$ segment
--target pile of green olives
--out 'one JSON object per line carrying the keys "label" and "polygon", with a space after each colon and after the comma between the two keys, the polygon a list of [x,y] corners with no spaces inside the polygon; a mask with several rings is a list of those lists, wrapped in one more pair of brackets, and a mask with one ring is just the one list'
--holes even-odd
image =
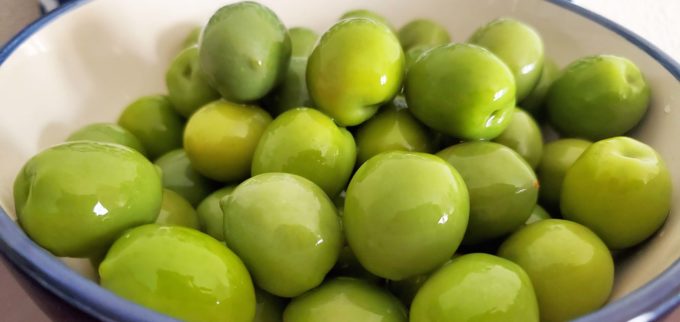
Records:
{"label": "pile of green olives", "polygon": [[[628,59],[608,54],[579,58],[561,70],[547,55],[539,31],[515,18],[498,18],[477,29],[465,42],[455,42],[442,23],[418,18],[397,29],[381,15],[364,9],[347,12],[323,34],[304,27],[287,28],[273,11],[257,2],[240,2],[219,8],[203,28],[192,31],[166,73],[167,94],[144,96],[125,107],[116,123],[94,123],[74,132],[65,142],[46,149],[29,160],[16,177],[13,192],[19,224],[35,242],[56,256],[89,258],[98,271],[100,284],[118,296],[186,321],[266,322],[400,321],[423,322],[458,321],[565,321],[591,312],[606,304],[614,283],[614,251],[623,251],[651,237],[668,217],[671,199],[671,178],[663,159],[652,147],[624,135],[641,121],[650,103],[650,89],[640,69]],[[546,143],[541,130],[551,126],[561,137]]]}

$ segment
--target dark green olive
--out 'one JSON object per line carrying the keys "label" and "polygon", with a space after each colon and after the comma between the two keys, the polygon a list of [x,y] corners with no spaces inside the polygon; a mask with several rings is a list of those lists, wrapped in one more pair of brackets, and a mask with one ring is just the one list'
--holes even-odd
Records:
{"label": "dark green olive", "polygon": [[176,113],[167,96],[161,95],[154,95],[140,98],[125,108],[118,120],[118,124],[132,133],[139,139],[147,152],[147,156],[152,160],[167,152],[182,147],[182,136],[184,124],[184,120]]}
{"label": "dark green olive", "polygon": [[512,118],[509,125],[499,136],[494,139],[495,142],[499,143],[511,148],[524,158],[532,168],[536,168],[541,158],[543,149],[543,139],[541,130],[532,116],[520,108],[516,108],[513,113]]}
{"label": "dark green olive", "polygon": [[203,32],[199,50],[200,64],[208,80],[219,93],[226,99],[237,102],[248,102],[262,98],[283,79],[290,59],[291,51],[290,39],[286,28],[273,11],[265,6],[251,1],[246,1],[228,5],[219,9],[210,19]]}
{"label": "dark green olive", "polygon": [[558,76],[560,71],[559,67],[552,59],[545,57],[543,68],[538,82],[534,88],[518,105],[538,119],[542,119],[544,116],[544,110],[545,100],[550,86]]}
{"label": "dark green olive", "polygon": [[508,234],[524,224],[534,208],[538,197],[538,182],[532,169],[521,156],[509,148],[495,142],[470,142],[458,144],[441,151],[437,155],[447,161],[460,172],[469,191],[470,199],[470,214],[469,221],[463,242],[465,244],[476,244]]}
{"label": "dark green olive", "polygon": [[201,230],[215,238],[221,241],[224,241],[224,215],[220,206],[220,200],[232,193],[236,185],[225,187],[214,192],[208,196],[201,202],[197,208],[197,211],[200,224]]}
{"label": "dark green olive", "polygon": [[201,175],[192,167],[191,163],[183,149],[176,149],[165,154],[156,160],[155,164],[161,168],[163,177],[163,186],[179,194],[189,202],[195,206],[216,188],[216,184],[211,180]]}
{"label": "dark green olive", "polygon": [[306,82],[306,69],[308,59],[305,57],[292,57],[285,77],[282,83],[263,99],[263,104],[273,115],[277,115],[294,108],[301,107],[312,107],[313,103],[309,95]]}
{"label": "dark green olive", "polygon": [[255,295],[256,303],[255,316],[252,322],[281,322],[285,305],[284,300],[268,293],[258,288],[255,288]]}
{"label": "dark green olive", "polygon": [[203,72],[198,65],[198,48],[194,46],[185,49],[176,56],[173,61],[165,76],[165,80],[168,91],[168,97],[176,111],[184,117],[188,117],[200,107],[220,97],[218,92],[209,85]]}

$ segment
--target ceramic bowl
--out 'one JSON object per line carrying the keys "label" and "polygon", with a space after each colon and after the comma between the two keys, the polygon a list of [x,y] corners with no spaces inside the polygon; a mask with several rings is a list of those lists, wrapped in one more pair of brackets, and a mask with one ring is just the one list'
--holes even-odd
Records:
{"label": "ceramic bowl", "polygon": [[[229,1],[209,0],[114,0],[76,1],[54,11],[25,29],[0,50],[0,104],[3,112],[0,121],[0,229],[0,251],[34,280],[78,308],[102,320],[131,321],[163,320],[168,318],[113,295],[92,281],[92,272],[82,261],[56,258],[32,242],[15,223],[12,189],[14,178],[23,163],[40,150],[64,140],[70,132],[88,123],[116,120],[123,107],[139,96],[164,92],[164,73],[185,35],[192,27],[203,24],[215,10]],[[680,66],[648,42],[614,23],[565,1],[514,1],[494,0],[476,1],[456,0],[332,1],[292,0],[285,1],[261,0],[276,12],[287,26],[307,26],[323,32],[347,9],[366,8],[382,13],[398,26],[416,17],[429,17],[447,26],[455,41],[464,41],[475,28],[499,16],[512,16],[529,23],[542,34],[548,54],[562,66],[581,56],[604,53],[622,55],[634,61],[646,75],[653,91],[652,105],[644,122],[630,134],[658,149],[673,173],[674,190],[673,211],[662,229],[649,241],[633,250],[617,263],[615,288],[610,303],[598,311],[581,318],[582,321],[621,321],[636,318],[642,320],[655,319],[673,309],[680,301],[680,265],[676,262],[680,254],[680,179],[680,153],[677,148],[677,139],[680,134]]]}

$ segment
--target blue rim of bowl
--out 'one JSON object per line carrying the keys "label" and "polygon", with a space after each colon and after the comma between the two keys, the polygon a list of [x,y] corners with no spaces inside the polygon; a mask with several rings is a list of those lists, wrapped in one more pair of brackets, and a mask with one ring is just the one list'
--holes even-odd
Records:
{"label": "blue rim of bowl", "polygon": [[[0,206],[0,252],[32,279],[64,300],[92,316],[105,321],[176,321],[171,318],[140,306],[119,297],[105,290],[95,283],[81,276],[32,241],[25,234]],[[656,320],[668,313],[680,304],[680,261],[676,260],[671,266],[658,276],[637,290],[597,311],[576,320],[582,322],[635,320],[640,322]],[[546,0],[551,3],[589,19],[616,33],[647,53],[680,81],[680,65],[669,56],[641,37],[612,21],[566,0]],[[0,65],[25,41],[32,35],[54,19],[91,0],[75,0],[60,7],[37,20],[23,29],[0,49]]]}

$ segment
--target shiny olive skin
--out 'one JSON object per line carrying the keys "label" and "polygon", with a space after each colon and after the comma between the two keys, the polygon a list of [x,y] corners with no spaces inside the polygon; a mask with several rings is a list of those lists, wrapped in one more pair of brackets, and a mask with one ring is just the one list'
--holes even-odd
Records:
{"label": "shiny olive skin", "polygon": [[88,257],[102,253],[124,230],[140,225],[154,222],[158,216],[162,197],[161,179],[153,164],[137,151],[120,145],[90,141],[76,141],[53,146],[37,154],[25,164],[16,177],[13,189],[15,206],[19,224],[31,239],[55,255],[65,257]]}
{"label": "shiny olive skin", "polygon": [[624,134],[638,124],[648,109],[650,98],[650,89],[643,74],[633,62],[625,58],[609,55],[601,55],[581,58],[570,64],[553,83],[550,88],[547,99],[547,107],[549,122],[563,135],[583,138],[591,140],[598,140]]}
{"label": "shiny olive skin", "polygon": [[344,19],[329,29],[322,37],[309,58],[306,77],[310,96],[319,109],[330,116],[339,124],[345,126],[358,125],[373,116],[381,105],[391,100],[400,89],[404,71],[404,55],[397,38],[385,25],[366,18]]}
{"label": "shiny olive skin", "polygon": [[509,148],[493,142],[469,142],[455,145],[441,151],[437,155],[445,160],[458,170],[464,180],[470,194],[470,216],[463,244],[475,244],[500,237],[515,230],[527,220],[535,206],[538,196],[538,182],[532,169],[521,156]]}
{"label": "shiny olive skin", "polygon": [[321,322],[371,321],[390,322],[407,322],[407,312],[403,305],[392,295],[383,289],[362,280],[345,277],[339,277],[326,282],[319,287],[291,301],[284,311],[283,322]]}
{"label": "shiny olive skin", "polygon": [[585,225],[596,233],[610,249],[621,249],[633,246],[648,238],[661,227],[669,213],[672,201],[672,186],[670,173],[662,157],[651,147],[634,139],[626,137],[616,137],[596,142],[589,146],[575,162],[565,175],[560,198],[560,207],[563,217]]}
{"label": "shiny olive skin", "polygon": [[258,3],[250,1],[245,1],[224,6],[215,12],[208,22],[203,31],[199,49],[200,65],[211,85],[226,99],[237,102],[245,102],[257,100],[264,96],[283,79],[290,59],[291,51],[291,44],[287,29],[272,10]]}
{"label": "shiny olive skin", "polygon": [[202,28],[200,27],[195,27],[189,32],[182,43],[182,48],[185,49],[190,47],[197,46],[199,41],[202,30]]}
{"label": "shiny olive skin", "polygon": [[307,57],[292,57],[284,79],[281,84],[270,92],[263,100],[263,106],[273,114],[277,115],[294,108],[308,106],[313,106],[313,102],[309,96],[306,80]]}
{"label": "shiny olive skin", "polygon": [[474,253],[458,257],[434,273],[420,289],[416,295],[411,306],[409,322],[488,321],[494,321],[503,322],[508,321],[539,322],[538,306],[534,289],[527,273],[519,266],[512,262],[496,256],[480,253]]}
{"label": "shiny olive skin", "polygon": [[311,54],[318,39],[319,39],[319,35],[313,30],[308,28],[300,27],[289,28],[288,32],[291,42],[291,57],[309,57]]}
{"label": "shiny olive skin", "polygon": [[232,193],[221,201],[221,207],[224,213],[224,236],[228,247],[236,252],[249,269],[257,285],[264,290],[277,296],[288,297],[297,296],[319,285],[335,263],[343,243],[342,232],[335,208],[332,202],[320,188],[310,181],[300,176],[284,173],[266,173],[251,178],[238,185]]}
{"label": "shiny olive skin", "polygon": [[398,96],[394,101],[383,108],[383,110],[365,123],[361,125],[356,135],[357,146],[358,162],[362,163],[374,156],[382,152],[395,151],[430,152],[430,140],[428,129],[412,116],[407,108],[403,97]]}
{"label": "shiny olive skin", "polygon": [[168,98],[177,112],[184,117],[190,117],[197,109],[206,104],[219,98],[220,96],[218,92],[210,86],[203,72],[199,66],[199,55],[198,48],[194,46],[185,49],[178,54],[173,60],[165,75],[165,82],[168,92]]}
{"label": "shiny olive skin", "polygon": [[541,75],[538,81],[532,91],[523,99],[522,99],[518,105],[537,119],[543,119],[545,112],[544,108],[547,95],[550,87],[554,81],[559,76],[560,70],[559,66],[551,59],[545,56]]}
{"label": "shiny olive skin", "polygon": [[499,255],[516,263],[527,272],[534,287],[538,301],[541,321],[568,321],[595,310],[605,304],[611,291],[614,278],[614,265],[612,257],[605,245],[591,230],[577,223],[559,219],[546,219],[527,226],[511,235],[500,247]]}
{"label": "shiny olive skin", "polygon": [[296,108],[280,115],[270,124],[262,135],[254,154],[251,171],[253,176],[263,173],[272,172],[285,172],[299,175],[310,180],[319,186],[330,196],[334,196],[345,188],[354,168],[356,157],[356,148],[354,140],[350,132],[343,128],[339,128],[330,118],[317,110],[309,108]]}
{"label": "shiny olive skin", "polygon": [[256,106],[250,105],[243,105],[221,100],[206,105],[193,114],[187,123],[184,133],[184,148],[193,168],[201,174],[211,179],[223,182],[233,182],[248,178],[254,152],[262,134],[271,121],[271,118],[267,112]]}
{"label": "shiny olive skin", "polygon": [[513,113],[511,121],[505,130],[497,137],[493,141],[504,145],[511,148],[524,158],[531,167],[535,169],[538,165],[543,151],[543,138],[540,127],[531,115],[520,108],[516,108]]}
{"label": "shiny olive skin", "polygon": [[526,97],[533,89],[539,80],[543,66],[544,56],[544,47],[540,36],[537,31],[530,26],[517,20],[509,18],[499,18],[478,29],[470,38],[468,42],[488,49],[506,63],[514,75],[516,87],[516,97],[519,102]]}
{"label": "shiny olive skin", "polygon": [[219,241],[224,241],[224,219],[223,221],[224,214],[220,206],[220,200],[231,194],[236,186],[234,185],[225,187],[214,192],[207,196],[198,206],[196,210],[197,212],[201,230]]}
{"label": "shiny olive skin", "polygon": [[434,21],[427,19],[415,19],[403,26],[398,32],[398,38],[405,52],[416,46],[423,45],[434,46],[443,45],[451,42],[451,38],[445,27]]}
{"label": "shiny olive skin", "polygon": [[527,225],[543,220],[552,218],[550,215],[544,208],[537,204],[532,211],[531,214],[527,220],[525,221],[525,225]]}
{"label": "shiny olive skin", "polygon": [[142,154],[146,154],[144,147],[137,137],[129,131],[119,125],[111,123],[96,123],[87,125],[72,133],[65,141],[70,141],[87,140],[100,142],[120,144],[136,150]]}
{"label": "shiny olive skin", "polygon": [[340,20],[357,18],[361,18],[373,20],[386,26],[393,32],[396,32],[396,28],[383,16],[373,11],[365,9],[355,9],[357,10],[352,10],[345,13],[340,17]]}
{"label": "shiny olive skin", "polygon": [[181,147],[182,143],[182,133],[184,125],[184,120],[176,113],[167,96],[162,95],[144,96],[126,107],[118,119],[118,124],[129,131],[137,137],[144,147],[147,157],[152,160],[167,152]]}
{"label": "shiny olive skin", "polygon": [[545,205],[551,208],[559,208],[559,203],[564,177],[567,171],[580,156],[592,143],[590,141],[570,138],[572,139],[562,139],[547,143],[544,147],[540,163],[536,169],[536,173],[540,183],[540,188],[539,193],[541,202]]}
{"label": "shiny olive skin", "polygon": [[199,223],[198,216],[196,212],[189,202],[185,200],[182,196],[171,190],[165,189],[163,191],[163,197],[160,211],[155,223],[164,226],[181,226],[198,230],[199,228]]}
{"label": "shiny olive skin", "polygon": [[199,174],[192,166],[191,163],[183,149],[178,149],[169,152],[158,158],[154,163],[162,170],[163,186],[179,194],[195,207],[200,202],[215,189],[215,183]]}
{"label": "shiny olive skin", "polygon": [[124,298],[141,305],[182,320],[190,321],[252,322],[255,314],[256,299],[252,282],[248,272],[240,259],[220,242],[196,230],[178,226],[165,227],[153,224],[138,227],[128,231],[115,242],[99,267],[100,282],[103,287]]}
{"label": "shiny olive skin", "polygon": [[462,178],[455,169],[443,160],[430,154],[412,152],[394,151],[377,155],[364,163],[353,176],[347,189],[343,219],[346,238],[359,261],[368,271],[378,276],[394,280],[398,280],[429,272],[449,259],[456,250],[463,236],[468,220],[469,209],[468,192]]}
{"label": "shiny olive skin", "polygon": [[499,135],[509,124],[515,104],[515,82],[510,69],[496,56],[484,48],[468,44],[450,44],[427,51],[409,69],[404,86],[405,95],[410,111],[421,121],[434,130],[466,140],[491,139]]}

